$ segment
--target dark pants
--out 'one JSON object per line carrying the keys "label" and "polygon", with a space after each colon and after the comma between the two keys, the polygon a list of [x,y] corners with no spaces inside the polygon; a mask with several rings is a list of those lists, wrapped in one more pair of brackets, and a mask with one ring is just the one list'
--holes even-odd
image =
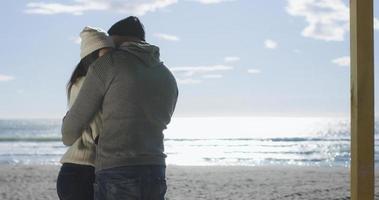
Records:
{"label": "dark pants", "polygon": [[69,163],[64,163],[61,168],[58,176],[57,183],[57,190],[58,196],[60,200],[93,200],[94,198],[93,184],[95,179],[94,167],[86,165],[73,164]]}
{"label": "dark pants", "polygon": [[102,170],[96,173],[95,194],[95,199],[98,200],[164,200],[164,198],[167,188],[165,177],[165,166],[151,165],[146,165],[142,166],[130,166],[120,167]]}

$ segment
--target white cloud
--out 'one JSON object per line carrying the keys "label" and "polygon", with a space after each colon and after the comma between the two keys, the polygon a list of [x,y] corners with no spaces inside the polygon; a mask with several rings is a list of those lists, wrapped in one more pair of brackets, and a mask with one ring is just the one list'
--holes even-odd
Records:
{"label": "white cloud", "polygon": [[297,54],[299,54],[303,52],[299,49],[294,49],[293,52]]}
{"label": "white cloud", "polygon": [[224,61],[227,62],[234,62],[239,61],[242,59],[240,57],[234,56],[228,56],[224,58]]}
{"label": "white cloud", "polygon": [[149,12],[153,12],[159,9],[162,9],[178,2],[178,0],[131,0],[127,1],[113,0],[75,0],[70,3],[56,3],[34,2],[27,3],[25,12],[29,14],[40,14],[44,15],[63,14],[81,15],[86,12],[93,11],[113,11],[130,15],[134,15],[141,16]]}
{"label": "white cloud", "polygon": [[80,44],[81,43],[81,39],[78,35],[78,37],[73,37],[69,38],[69,40],[76,44]]}
{"label": "white cloud", "polygon": [[293,16],[297,16],[304,17],[308,24],[302,31],[302,36],[327,41],[343,41],[345,36],[349,29],[349,9],[348,5],[344,3],[344,0],[287,0],[288,3],[286,9],[289,14]]}
{"label": "white cloud", "polygon": [[221,73],[232,70],[235,68],[233,66],[221,65],[204,65],[200,66],[190,66],[174,67],[169,69],[175,74],[179,84],[198,84],[203,82],[204,80],[209,79],[218,79],[223,78],[223,74]]}
{"label": "white cloud", "polygon": [[348,56],[345,56],[337,58],[333,60],[332,59],[332,63],[336,64],[340,66],[350,66],[350,57]]}
{"label": "white cloud", "polygon": [[216,79],[221,78],[224,76],[220,74],[208,74],[206,75],[201,76],[206,79]]}
{"label": "white cloud", "polygon": [[177,36],[168,34],[161,33],[158,33],[154,34],[154,36],[160,39],[170,41],[178,41],[181,39]]}
{"label": "white cloud", "polygon": [[232,2],[237,0],[191,0],[197,2],[198,2],[202,4],[216,4],[226,2]]}
{"label": "white cloud", "polygon": [[257,69],[248,69],[247,72],[251,74],[260,74],[261,72],[261,70]]}
{"label": "white cloud", "polygon": [[379,19],[378,18],[374,18],[374,28],[375,30],[379,30]]}
{"label": "white cloud", "polygon": [[233,70],[234,68],[233,66],[221,65],[211,65],[207,66],[188,66],[176,67],[170,68],[171,71],[175,73],[183,73],[184,76],[192,76],[198,74],[203,74],[211,72]]}
{"label": "white cloud", "polygon": [[198,84],[202,82],[201,80],[188,78],[186,79],[177,79],[178,84]]}
{"label": "white cloud", "polygon": [[8,81],[10,81],[16,79],[12,76],[1,74],[0,74],[0,81],[5,81],[3,82]]}
{"label": "white cloud", "polygon": [[272,49],[276,49],[278,46],[277,42],[273,40],[269,39],[265,40],[264,44],[266,48]]}

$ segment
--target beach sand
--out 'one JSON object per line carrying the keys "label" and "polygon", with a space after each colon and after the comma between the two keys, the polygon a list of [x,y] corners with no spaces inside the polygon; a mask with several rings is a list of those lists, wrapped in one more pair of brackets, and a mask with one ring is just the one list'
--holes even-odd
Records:
{"label": "beach sand", "polygon": [[[249,200],[254,199],[263,200],[312,199],[318,199],[322,200],[333,199],[338,200],[349,199],[349,168],[305,167],[290,166],[282,167],[278,166],[260,167],[224,167],[218,166],[206,167],[168,166],[167,171],[168,191],[166,197],[170,200],[191,200],[198,199],[221,200]],[[3,200],[54,200],[58,199],[56,193],[56,178],[60,166],[44,165],[33,166],[27,165],[0,165],[0,199]],[[379,195],[375,196],[379,199]]]}

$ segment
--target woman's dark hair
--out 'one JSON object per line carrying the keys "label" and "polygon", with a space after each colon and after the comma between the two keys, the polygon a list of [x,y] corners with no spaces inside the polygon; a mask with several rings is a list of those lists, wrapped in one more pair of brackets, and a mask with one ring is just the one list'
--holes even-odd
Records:
{"label": "woman's dark hair", "polygon": [[81,59],[79,63],[78,63],[71,76],[67,85],[67,95],[69,99],[70,97],[70,93],[72,86],[77,80],[77,79],[81,77],[86,76],[89,67],[99,56],[99,50],[97,50],[95,51]]}
{"label": "woman's dark hair", "polygon": [[131,16],[119,21],[113,25],[112,26],[108,31],[108,33],[111,37],[113,35],[124,36],[130,36],[135,37],[143,41],[145,41],[145,32],[143,24],[142,24],[138,18],[134,16]]}

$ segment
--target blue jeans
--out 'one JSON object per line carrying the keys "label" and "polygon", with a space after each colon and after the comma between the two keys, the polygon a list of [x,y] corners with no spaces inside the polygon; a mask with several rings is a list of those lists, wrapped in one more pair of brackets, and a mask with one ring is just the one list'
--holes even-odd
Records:
{"label": "blue jeans", "polygon": [[102,170],[96,172],[96,180],[94,186],[95,196],[95,200],[164,200],[164,198],[167,188],[165,177],[165,171],[166,167],[157,165],[146,165],[142,166],[127,166],[108,169]]}

